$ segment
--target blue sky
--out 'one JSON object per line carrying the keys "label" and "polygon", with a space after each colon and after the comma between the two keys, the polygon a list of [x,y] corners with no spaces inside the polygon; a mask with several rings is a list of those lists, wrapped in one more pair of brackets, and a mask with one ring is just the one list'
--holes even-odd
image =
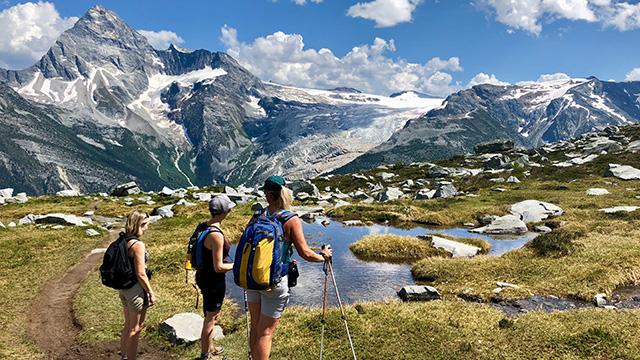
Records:
{"label": "blue sky", "polygon": [[[360,0],[220,0],[190,1],[104,0],[99,3],[118,14],[124,21],[147,37],[155,48],[164,49],[171,42],[186,48],[227,52],[263,80],[314,88],[349,86],[368,92],[385,95],[402,90],[415,90],[440,97],[479,83],[510,84],[561,78],[595,76],[603,80],[627,81],[640,79],[640,0]],[[0,68],[24,69],[39,59],[55,41],[61,32],[68,28],[91,7],[98,3],[84,0],[64,0],[32,3],[0,0]]]}

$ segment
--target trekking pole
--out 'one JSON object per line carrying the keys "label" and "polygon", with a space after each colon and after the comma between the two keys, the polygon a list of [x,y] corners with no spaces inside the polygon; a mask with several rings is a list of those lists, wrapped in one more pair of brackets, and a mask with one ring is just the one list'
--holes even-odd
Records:
{"label": "trekking pole", "polygon": [[[325,325],[326,300],[327,296],[328,276],[329,274],[327,266],[327,262],[330,261],[330,258],[326,258],[329,260],[325,260],[325,262],[323,266],[323,270],[325,274],[324,291],[323,305],[322,318],[321,322],[322,324],[321,339],[320,360],[322,360],[323,356],[323,341]],[[324,246],[323,244],[323,248],[324,250]]]}
{"label": "trekking pole", "polygon": [[339,305],[346,330],[351,348],[354,360],[358,360],[356,358],[354,347],[351,338],[349,330],[345,313],[341,302],[336,283],[334,274],[332,268],[332,263],[331,261],[327,261],[326,263],[330,272]]}
{"label": "trekking pole", "polygon": [[247,326],[247,334],[248,354],[248,359],[252,359],[250,344],[250,333],[249,320],[248,301],[246,289],[244,289],[244,298],[245,310]]}

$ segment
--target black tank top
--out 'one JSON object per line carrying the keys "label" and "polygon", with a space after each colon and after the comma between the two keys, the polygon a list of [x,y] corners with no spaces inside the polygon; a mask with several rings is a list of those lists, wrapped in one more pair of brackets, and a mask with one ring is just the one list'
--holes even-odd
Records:
{"label": "black tank top", "polygon": [[[203,246],[202,250],[202,254],[203,258],[202,261],[204,268],[202,271],[196,271],[196,277],[208,284],[215,284],[225,281],[225,272],[221,273],[217,273],[214,269],[213,264],[212,250],[207,248],[206,246]],[[229,263],[229,257],[230,245],[226,238],[221,230],[214,226],[210,227],[211,232],[218,232],[222,234],[224,239],[223,252],[223,263]]]}

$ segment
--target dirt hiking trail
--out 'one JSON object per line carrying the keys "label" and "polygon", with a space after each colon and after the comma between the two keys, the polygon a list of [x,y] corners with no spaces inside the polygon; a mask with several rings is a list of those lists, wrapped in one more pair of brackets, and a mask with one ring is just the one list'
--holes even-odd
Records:
{"label": "dirt hiking trail", "polygon": [[[88,359],[119,359],[119,341],[109,341],[101,343],[94,347],[78,344],[75,339],[81,329],[74,316],[73,309],[73,299],[81,285],[87,277],[101,262],[104,253],[91,254],[89,251],[83,261],[68,270],[59,278],[48,283],[30,307],[27,326],[29,338],[38,346],[45,355],[44,359],[69,359],[73,360]],[[169,354],[150,345],[141,338],[138,349],[138,360],[162,360],[171,358]],[[105,248],[118,237],[119,230],[111,230],[109,238],[100,246]],[[90,209],[95,208],[95,204],[91,204]]]}

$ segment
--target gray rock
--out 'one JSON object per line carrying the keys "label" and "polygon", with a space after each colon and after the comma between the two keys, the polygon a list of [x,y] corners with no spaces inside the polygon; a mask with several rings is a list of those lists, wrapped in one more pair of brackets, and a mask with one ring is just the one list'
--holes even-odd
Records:
{"label": "gray rock", "polygon": [[474,152],[477,154],[489,153],[490,152],[508,151],[514,148],[515,144],[515,141],[511,139],[504,139],[502,140],[496,140],[478,144],[474,145]]}
{"label": "gray rock", "polygon": [[360,179],[363,180],[368,181],[368,179],[365,175],[359,174],[354,174],[351,176],[352,180],[356,180]]}
{"label": "gray rock", "polygon": [[229,194],[239,194],[239,193],[235,188],[228,186],[224,186],[224,193]]}
{"label": "gray rock", "polygon": [[3,189],[0,189],[0,197],[5,198],[11,198],[13,195],[14,189],[12,188],[7,188]]}
{"label": "gray rock", "polygon": [[431,190],[427,189],[421,189],[416,195],[414,198],[414,200],[423,200],[432,199],[434,196],[436,192],[436,189]]}
{"label": "gray rock", "polygon": [[205,202],[209,202],[211,200],[212,196],[212,194],[210,193],[193,193],[192,196],[197,200]]}
{"label": "gray rock", "polygon": [[630,166],[625,165],[613,164],[609,164],[608,168],[603,175],[606,177],[615,177],[622,180],[640,180],[640,170]]}
{"label": "gray rock", "polygon": [[350,203],[343,200],[339,200],[335,203],[334,207],[336,208],[344,206],[348,206],[351,205]]}
{"label": "gray rock", "polygon": [[39,224],[56,224],[74,226],[88,226],[93,224],[91,218],[85,217],[78,217],[78,216],[59,213],[51,213],[53,214],[40,215],[36,216],[35,222]]}
{"label": "gray rock", "polygon": [[304,192],[300,192],[295,195],[295,198],[300,201],[304,201],[308,199],[309,199],[310,195]]}
{"label": "gray rock", "polygon": [[405,181],[400,185],[403,187],[413,187],[414,185],[414,181],[410,179],[409,179]]}
{"label": "gray rock", "polygon": [[535,232],[544,234],[552,232],[552,229],[546,226],[535,226],[534,229]]}
{"label": "gray rock", "polygon": [[[198,204],[189,202],[184,199],[180,199],[176,204],[177,205],[182,205],[187,207],[198,206],[196,205]],[[151,205],[155,204],[155,202],[151,201],[149,201],[153,203],[153,204],[149,204]],[[147,203],[149,203],[148,201]]]}
{"label": "gray rock", "polygon": [[51,227],[51,229],[56,230],[60,230],[66,228],[62,225],[55,225]]}
{"label": "gray rock", "polygon": [[94,211],[86,211],[83,215],[83,216],[87,217],[91,217],[90,218],[94,216],[95,215]]}
{"label": "gray rock", "polygon": [[322,201],[319,201],[315,204],[322,206],[331,206],[331,203],[330,202],[325,200],[320,200]]}
{"label": "gray rock", "polygon": [[34,224],[36,222],[36,218],[38,218],[33,214],[28,214],[19,220],[18,223],[19,226],[26,225]]}
{"label": "gray rock", "polygon": [[369,197],[367,194],[362,191],[356,191],[350,196],[356,199],[365,199]]}
{"label": "gray rock", "polygon": [[293,182],[287,183],[286,187],[292,190],[293,196],[295,196],[301,192],[307,193],[312,197],[318,198],[320,196],[320,192],[318,188],[314,184],[309,181],[295,181]]}
{"label": "gray rock", "polygon": [[602,293],[594,296],[593,301],[596,306],[601,307],[605,306],[607,303],[607,295],[603,293]]}
{"label": "gray rock", "polygon": [[197,191],[201,189],[197,186],[190,186],[186,188],[187,190],[192,191]]}
{"label": "gray rock", "polygon": [[597,138],[596,140],[584,146],[583,151],[584,154],[600,153],[603,151],[609,152],[620,151],[624,148],[618,142],[611,140],[607,138]]}
{"label": "gray rock", "polygon": [[[175,315],[159,324],[159,328],[167,334],[171,342],[175,344],[189,344],[200,340],[203,323],[203,319],[201,316],[194,313],[183,313]],[[219,340],[225,336],[222,333],[222,329],[216,325],[216,329],[214,329],[214,340]]]}
{"label": "gray rock", "polygon": [[597,196],[602,195],[609,194],[608,190],[607,189],[599,188],[593,188],[586,190],[585,195],[590,196]]}
{"label": "gray rock", "polygon": [[404,193],[399,189],[397,188],[389,187],[384,189],[379,193],[377,197],[377,201],[382,202],[399,199]]}
{"label": "gray rock", "polygon": [[480,248],[451,240],[436,236],[431,236],[431,240],[433,248],[441,248],[451,253],[453,258],[464,257],[472,257],[477,255],[481,250]]}
{"label": "gray rock", "polygon": [[174,197],[185,198],[188,193],[188,191],[187,190],[183,188],[178,188],[180,189],[175,189],[173,195]]}
{"label": "gray rock", "polygon": [[128,196],[138,194],[142,191],[138,188],[138,187],[135,182],[131,182],[123,184],[117,186],[112,190],[111,195],[112,196],[119,196],[117,197]]}
{"label": "gray rock", "polygon": [[489,225],[482,227],[470,230],[472,232],[484,234],[511,234],[520,235],[526,233],[528,229],[525,223],[517,217],[513,215],[504,215],[506,216],[499,217],[492,221]]}
{"label": "gray rock", "polygon": [[496,285],[502,288],[506,287],[513,288],[519,288],[519,286],[518,285],[502,282],[497,282]]}
{"label": "gray rock", "polygon": [[159,191],[159,195],[164,196],[173,196],[175,192],[175,191],[165,186],[164,186],[160,192]]}
{"label": "gray rock", "polygon": [[559,207],[553,204],[536,200],[525,200],[511,206],[511,213],[519,217],[526,223],[533,222],[538,222],[548,218],[551,216],[558,216],[563,214],[563,210]]}
{"label": "gray rock", "polygon": [[494,156],[490,159],[484,162],[482,166],[485,169],[499,169],[503,168],[508,165],[511,161],[511,160],[508,156],[504,155],[497,155],[495,156]]}
{"label": "gray rock", "polygon": [[481,216],[478,220],[480,224],[485,225],[489,224],[498,218],[498,216],[485,214],[486,215]]}
{"label": "gray rock", "polygon": [[521,182],[518,178],[514,176],[510,176],[506,181],[509,183],[513,183],[517,184]]}
{"label": "gray rock", "polygon": [[7,203],[20,204],[26,203],[28,200],[26,193],[22,192],[20,194],[19,192],[16,196],[9,198],[5,198],[5,202]]}
{"label": "gray rock", "polygon": [[634,153],[640,151],[640,140],[636,140],[628,144],[626,151]]}
{"label": "gray rock", "polygon": [[404,287],[398,292],[398,296],[404,301],[427,301],[438,300],[442,299],[442,298],[438,291],[434,287],[428,286],[423,286],[413,285]]}
{"label": "gray rock", "polygon": [[61,190],[63,191],[58,191],[56,194],[56,196],[63,197],[74,197],[79,196],[79,193],[77,191],[73,190]]}
{"label": "gray rock", "polygon": [[369,192],[372,193],[384,189],[384,187],[379,181],[376,185],[370,184]]}
{"label": "gray rock", "polygon": [[89,236],[97,236],[101,234],[97,231],[93,229],[87,229],[86,232]]}
{"label": "gray rock", "polygon": [[435,165],[430,168],[430,169],[426,171],[425,176],[428,178],[444,178],[448,177],[451,173],[451,171],[447,168]]}
{"label": "gray rock", "polygon": [[165,218],[169,218],[173,217],[174,214],[171,209],[174,205],[172,203],[171,205],[167,205],[156,209],[152,212],[152,215],[161,216],[159,217]]}
{"label": "gray rock", "polygon": [[636,206],[619,206],[615,207],[607,208],[603,209],[599,209],[599,211],[602,211],[608,214],[625,211],[627,212],[631,212],[635,211],[640,208],[640,207]]}
{"label": "gray rock", "polygon": [[383,181],[388,181],[392,179],[397,176],[396,174],[385,172],[380,172],[375,174]]}
{"label": "gray rock", "polygon": [[427,186],[431,183],[428,180],[424,179],[418,179],[417,181],[416,179],[416,184],[419,186],[425,187],[423,186]]}
{"label": "gray rock", "polygon": [[458,192],[456,188],[451,184],[442,184],[436,191],[433,196],[433,198],[445,198],[454,197],[458,195]]}
{"label": "gray rock", "polygon": [[6,202],[4,197],[0,197],[0,205],[5,205],[5,201]]}
{"label": "gray rock", "polygon": [[369,204],[374,202],[376,200],[372,197],[367,197],[367,198],[361,201],[361,203]]}
{"label": "gray rock", "polygon": [[492,188],[491,191],[502,192],[506,191],[506,189],[502,188]]}
{"label": "gray rock", "polygon": [[15,222],[12,221],[8,223],[7,226],[8,227],[16,227],[16,226]]}
{"label": "gray rock", "polygon": [[1,220],[0,223],[0,228],[2,228],[6,229],[6,227],[2,222]]}
{"label": "gray rock", "polygon": [[505,182],[505,179],[503,177],[499,177],[497,178],[493,178],[489,179],[489,181],[498,183],[501,182]]}

